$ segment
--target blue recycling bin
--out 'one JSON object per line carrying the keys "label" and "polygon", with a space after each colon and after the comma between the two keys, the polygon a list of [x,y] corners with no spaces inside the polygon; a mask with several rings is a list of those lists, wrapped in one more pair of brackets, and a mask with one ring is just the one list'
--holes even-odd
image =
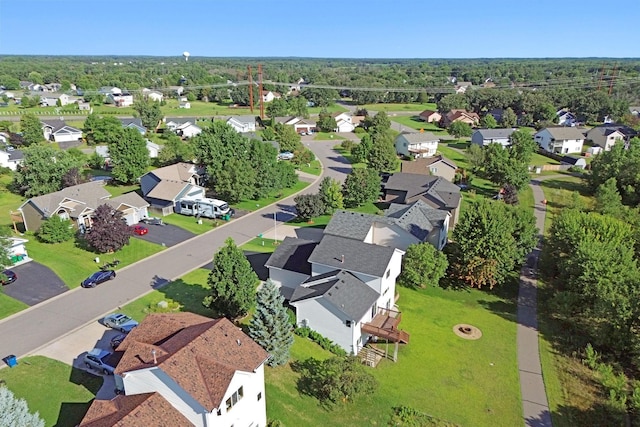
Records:
{"label": "blue recycling bin", "polygon": [[5,363],[10,367],[13,367],[17,365],[18,364],[17,357],[14,355],[10,355],[4,358]]}

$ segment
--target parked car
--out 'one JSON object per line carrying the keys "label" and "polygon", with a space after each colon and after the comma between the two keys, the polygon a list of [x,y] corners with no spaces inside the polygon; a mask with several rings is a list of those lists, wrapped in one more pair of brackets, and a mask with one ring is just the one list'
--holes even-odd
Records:
{"label": "parked car", "polygon": [[14,272],[10,270],[5,270],[2,272],[2,276],[0,276],[0,280],[2,284],[3,285],[7,285],[16,281],[17,279],[17,274]]}
{"label": "parked car", "polygon": [[115,368],[109,363],[109,359],[112,354],[111,352],[97,348],[96,347],[84,356],[84,361],[87,368],[91,369],[95,369],[101,372],[105,375],[109,375],[113,374]]}
{"label": "parked car", "polygon": [[137,235],[144,235],[148,233],[148,228],[142,225],[137,225],[133,226],[133,233]]}
{"label": "parked car", "polygon": [[92,288],[106,281],[114,279],[116,276],[116,272],[113,270],[106,270],[100,271],[94,273],[82,282],[81,286],[85,288]]}
{"label": "parked car", "polygon": [[118,330],[123,333],[127,333],[131,331],[134,327],[138,326],[138,322],[127,316],[123,314],[119,313],[115,313],[107,316],[103,319],[103,324],[108,327]]}
{"label": "parked car", "polygon": [[291,152],[286,151],[278,154],[278,159],[281,160],[292,160],[294,156],[295,155]]}
{"label": "parked car", "polygon": [[149,225],[160,225],[160,226],[164,225],[163,220],[162,218],[156,217],[146,217],[148,218],[144,218],[140,221],[142,222]]}
{"label": "parked car", "polygon": [[116,350],[126,337],[126,334],[119,334],[115,336],[110,340],[110,344],[113,350]]}

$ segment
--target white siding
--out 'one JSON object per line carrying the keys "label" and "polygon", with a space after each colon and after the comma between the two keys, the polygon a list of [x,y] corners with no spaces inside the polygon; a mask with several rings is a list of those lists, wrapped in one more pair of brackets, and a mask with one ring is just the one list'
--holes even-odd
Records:
{"label": "white siding", "polygon": [[[220,405],[221,415],[217,416],[217,409],[207,415],[207,427],[248,426],[255,426],[266,427],[266,411],[264,381],[264,365],[261,365],[254,373],[250,373],[237,371],[234,376]],[[226,401],[242,386],[243,388],[243,397],[227,412],[226,405]],[[260,400],[257,399],[260,394]]]}
{"label": "white siding", "polygon": [[[297,320],[298,324],[306,323],[306,325],[337,344],[348,352],[353,352],[356,339],[354,332],[354,325],[360,319],[348,319],[346,315],[322,298],[304,300],[293,303],[296,308]],[[346,320],[353,321],[351,327],[346,326]]]}
{"label": "white siding", "polygon": [[309,277],[308,275],[291,271],[273,267],[269,267],[269,277],[278,287],[283,286],[292,289],[292,290],[303,282]]}
{"label": "white siding", "polygon": [[379,223],[373,223],[373,224],[364,240],[365,243],[397,248],[406,251],[407,247],[412,244],[419,243],[418,239],[400,227],[394,225],[390,225]]}

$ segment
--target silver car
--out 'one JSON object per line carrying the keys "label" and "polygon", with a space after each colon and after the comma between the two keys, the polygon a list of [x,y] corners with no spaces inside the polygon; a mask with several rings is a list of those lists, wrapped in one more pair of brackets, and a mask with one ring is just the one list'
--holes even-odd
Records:
{"label": "silver car", "polygon": [[115,368],[109,364],[109,359],[112,354],[111,352],[101,349],[95,348],[84,356],[84,360],[86,367],[90,369],[94,369],[101,372],[105,375],[112,375]]}

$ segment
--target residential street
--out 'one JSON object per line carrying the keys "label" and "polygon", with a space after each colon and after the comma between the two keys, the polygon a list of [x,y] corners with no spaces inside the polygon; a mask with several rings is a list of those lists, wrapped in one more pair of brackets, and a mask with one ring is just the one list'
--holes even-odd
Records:
{"label": "residential street", "polygon": [[[20,357],[34,353],[37,349],[70,333],[160,286],[210,262],[216,250],[230,237],[239,245],[271,230],[274,226],[274,213],[279,224],[291,218],[294,204],[292,196],[278,203],[227,223],[209,232],[167,249],[153,256],[118,271],[117,279],[92,289],[77,288],[0,321],[0,358],[12,354]],[[311,141],[311,137],[303,137],[303,143],[311,148],[324,166],[324,175],[343,180],[351,168],[347,161],[332,150],[337,141]],[[303,192],[316,192],[320,179]]]}

